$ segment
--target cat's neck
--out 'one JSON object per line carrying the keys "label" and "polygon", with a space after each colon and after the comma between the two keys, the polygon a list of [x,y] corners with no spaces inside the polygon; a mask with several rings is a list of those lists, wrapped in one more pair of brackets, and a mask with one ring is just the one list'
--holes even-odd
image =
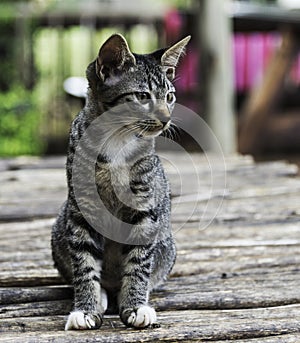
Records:
{"label": "cat's neck", "polygon": [[116,166],[126,164],[131,161],[133,163],[143,157],[154,153],[154,139],[144,139],[135,137],[131,137],[126,139],[122,139],[118,136],[114,136],[107,138],[104,134],[102,142],[101,150],[101,154],[103,154],[110,163]]}

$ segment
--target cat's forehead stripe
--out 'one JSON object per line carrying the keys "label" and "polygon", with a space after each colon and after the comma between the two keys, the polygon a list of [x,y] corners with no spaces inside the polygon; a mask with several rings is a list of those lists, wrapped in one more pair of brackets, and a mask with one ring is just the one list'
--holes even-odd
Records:
{"label": "cat's forehead stripe", "polygon": [[153,85],[155,88],[155,86],[157,87],[161,87],[163,82],[162,83],[162,79],[158,78],[157,75],[150,74],[148,78],[149,85]]}

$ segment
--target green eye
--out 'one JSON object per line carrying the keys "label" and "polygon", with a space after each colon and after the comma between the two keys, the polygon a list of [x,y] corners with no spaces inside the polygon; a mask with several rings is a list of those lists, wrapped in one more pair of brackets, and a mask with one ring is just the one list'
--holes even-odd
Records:
{"label": "green eye", "polygon": [[175,94],[173,92],[169,92],[168,94],[167,92],[166,99],[167,103],[170,104],[174,102],[175,100]]}

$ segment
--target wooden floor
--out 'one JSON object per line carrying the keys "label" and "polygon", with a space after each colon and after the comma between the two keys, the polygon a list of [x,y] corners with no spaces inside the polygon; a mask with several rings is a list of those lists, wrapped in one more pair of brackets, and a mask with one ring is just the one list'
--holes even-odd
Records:
{"label": "wooden floor", "polygon": [[100,331],[64,332],[64,324],[68,313],[71,309],[72,288],[63,283],[52,264],[50,246],[50,230],[55,216],[66,195],[64,165],[64,158],[1,160],[0,168],[0,342],[157,342],[201,341],[232,342],[300,342],[300,179],[297,175],[297,168],[280,161],[256,164],[248,157],[232,156],[226,159],[226,176],[223,167],[222,159],[212,156],[194,155],[191,164],[184,155],[168,153],[164,158],[173,189],[173,214],[172,218],[178,250],[178,258],[170,279],[151,296],[151,302],[157,310],[161,328],[138,330],[126,329],[117,316],[106,316]]}

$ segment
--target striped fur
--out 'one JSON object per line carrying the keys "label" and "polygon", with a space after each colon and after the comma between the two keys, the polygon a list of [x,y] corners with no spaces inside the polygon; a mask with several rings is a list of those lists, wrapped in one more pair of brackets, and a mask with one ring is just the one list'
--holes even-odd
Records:
{"label": "striped fur", "polygon": [[[87,75],[89,84],[87,104],[74,120],[71,127],[67,163],[68,198],[61,209],[52,231],[52,251],[55,264],[61,274],[74,288],[74,311],[70,314],[65,329],[93,329],[101,326],[103,315],[109,305],[109,311],[118,311],[124,324],[130,327],[145,327],[156,322],[155,310],[148,305],[149,292],[166,278],[174,263],[176,254],[170,226],[170,195],[169,186],[159,159],[155,154],[154,145],[154,138],[170,127],[170,118],[175,102],[174,88],[168,68],[174,68],[188,41],[188,37],[169,49],[160,50],[148,55],[131,54],[125,39],[120,35],[112,35],[101,48],[97,59],[88,66]],[[135,239],[140,239],[141,244],[123,243],[101,234],[91,226],[79,207],[75,195],[73,180],[73,165],[75,153],[79,154],[79,159],[84,167],[81,176],[84,181],[87,169],[94,171],[97,190],[102,201],[111,214],[130,225]],[[87,142],[88,149],[76,150],[82,137],[91,123],[99,117],[102,121],[96,136],[100,136],[101,150],[97,161],[93,161],[89,148],[93,148],[92,140]],[[91,215],[98,216],[108,231],[113,230],[103,213],[97,213],[93,209],[95,204],[89,203]],[[128,105],[129,110],[125,116],[114,109]],[[87,190],[83,195],[87,202],[89,195]],[[114,111],[106,116],[104,111]],[[167,61],[173,65],[163,65]]]}

